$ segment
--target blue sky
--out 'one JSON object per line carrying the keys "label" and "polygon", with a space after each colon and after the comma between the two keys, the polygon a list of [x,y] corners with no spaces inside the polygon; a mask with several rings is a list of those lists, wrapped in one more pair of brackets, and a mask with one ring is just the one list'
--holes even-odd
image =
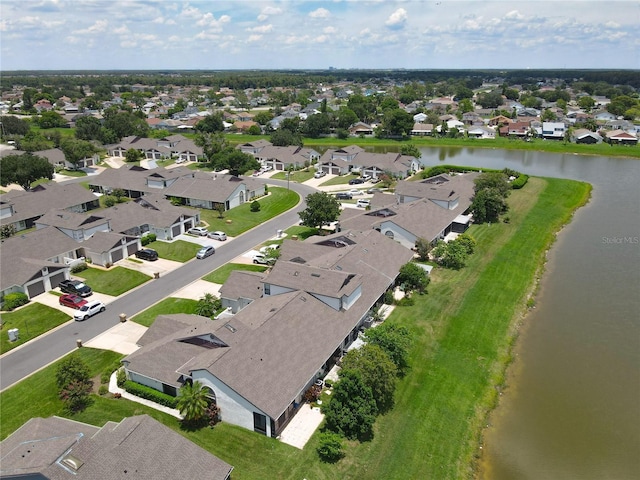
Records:
{"label": "blue sky", "polygon": [[325,1],[279,0],[0,0],[0,70],[31,69],[274,69],[374,68],[443,69],[510,68],[640,68],[640,1],[599,1],[385,0],[329,0]]}

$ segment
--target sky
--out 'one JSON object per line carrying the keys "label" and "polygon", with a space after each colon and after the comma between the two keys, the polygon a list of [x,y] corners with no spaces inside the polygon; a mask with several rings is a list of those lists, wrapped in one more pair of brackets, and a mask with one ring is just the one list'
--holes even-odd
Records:
{"label": "sky", "polygon": [[0,0],[0,70],[123,70],[178,69],[220,70],[233,69],[402,69],[411,69],[640,68],[640,0],[612,1],[534,0],[217,0]]}

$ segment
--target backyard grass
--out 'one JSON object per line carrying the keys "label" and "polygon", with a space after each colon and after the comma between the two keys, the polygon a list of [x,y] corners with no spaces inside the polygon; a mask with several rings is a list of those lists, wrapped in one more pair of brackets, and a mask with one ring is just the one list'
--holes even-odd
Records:
{"label": "backyard grass", "polygon": [[[293,171],[289,174],[289,181],[295,182],[302,183],[312,178],[315,173],[315,169],[311,168],[301,170]],[[287,172],[280,172],[273,174],[270,178],[281,180],[287,180]]]}
{"label": "backyard grass", "polygon": [[224,217],[220,220],[218,212],[204,209],[200,210],[201,214],[201,219],[208,224],[208,230],[213,231],[220,230],[226,232],[228,236],[236,236],[247,231],[256,226],[296,206],[300,200],[299,195],[292,190],[287,190],[286,188],[269,186],[269,196],[267,196],[257,199],[260,205],[260,211],[256,212],[251,211],[251,202],[247,202],[224,213]]}
{"label": "backyard grass", "polygon": [[73,177],[83,177],[87,176],[87,173],[81,170],[70,170],[65,169],[61,170],[56,172],[56,173],[61,175]]}
{"label": "backyard grass", "polygon": [[[148,412],[157,419],[234,466],[234,479],[280,478],[285,479],[413,479],[418,478],[451,479],[473,478],[486,416],[496,404],[519,324],[526,309],[527,300],[555,233],[570,220],[573,211],[588,199],[590,186],[576,181],[532,178],[524,189],[511,193],[510,224],[474,225],[469,232],[477,241],[476,252],[462,271],[434,268],[428,294],[416,297],[413,307],[397,307],[387,321],[407,325],[416,340],[410,351],[410,370],[398,385],[394,410],[376,420],[373,439],[367,443],[345,442],[346,457],[335,464],[321,463],[315,452],[319,437],[316,433],[302,451],[252,432],[223,423],[212,429],[207,428],[194,432],[181,430],[176,419],[121,399],[98,398],[86,411],[71,418],[97,425],[126,416]],[[0,395],[2,439],[30,417],[63,414],[52,383],[55,371],[48,368]]]}
{"label": "backyard grass", "polygon": [[99,269],[91,267],[76,274],[75,275],[84,279],[89,286],[95,291],[113,296],[118,296],[142,284],[151,279],[151,277],[140,272],[118,266],[105,270]]}
{"label": "backyard grass", "polygon": [[[1,318],[2,326],[0,330],[0,355],[16,347],[21,345],[34,338],[70,320],[71,316],[59,310],[44,305],[39,303],[31,303],[13,312],[2,313]],[[9,342],[7,330],[15,328],[19,329],[19,339],[14,342]]]}
{"label": "backyard grass", "polygon": [[131,318],[132,321],[142,325],[148,327],[153,323],[158,315],[182,313],[189,314],[195,313],[198,302],[197,300],[180,298],[168,297]]}
{"label": "backyard grass", "polygon": [[148,244],[145,248],[153,249],[157,251],[160,258],[162,258],[183,263],[194,258],[197,252],[201,247],[201,245],[181,240],[177,240],[172,242],[157,241]]}
{"label": "backyard grass", "polygon": [[204,280],[218,284],[224,284],[233,270],[237,270],[257,272],[263,272],[268,269],[265,266],[252,264],[241,264],[229,263],[220,267],[202,278]]}

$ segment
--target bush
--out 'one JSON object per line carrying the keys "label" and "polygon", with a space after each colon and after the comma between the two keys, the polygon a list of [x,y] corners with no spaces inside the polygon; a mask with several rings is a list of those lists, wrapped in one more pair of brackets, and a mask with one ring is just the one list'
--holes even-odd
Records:
{"label": "bush", "polygon": [[253,212],[259,212],[261,207],[260,206],[259,202],[256,200],[255,200],[251,203],[250,207],[250,211]]}
{"label": "bush", "polygon": [[389,305],[393,305],[394,303],[394,298],[393,291],[391,290],[387,290],[384,295],[383,300],[384,304]]}
{"label": "bush", "polygon": [[529,176],[524,174],[523,174],[519,176],[511,183],[512,189],[519,189],[523,188],[526,183],[528,182]]}
{"label": "bush", "polygon": [[321,460],[330,463],[334,463],[344,457],[344,454],[341,436],[335,433],[329,432],[324,432],[319,435],[319,444],[316,450]]}
{"label": "bush", "polygon": [[10,311],[23,305],[28,304],[29,300],[28,296],[24,293],[20,292],[15,292],[5,295],[4,300],[4,304],[3,309]]}
{"label": "bush", "polygon": [[71,273],[78,273],[87,269],[88,267],[86,263],[84,262],[83,262],[73,266],[70,270]]}
{"label": "bush", "polygon": [[104,203],[106,207],[110,207],[114,206],[117,202],[117,199],[113,196],[108,195],[110,196],[104,196]]}
{"label": "bush", "polygon": [[407,295],[402,298],[396,302],[397,307],[398,306],[413,306],[415,302],[412,296]]}
{"label": "bush", "polygon": [[141,245],[144,246],[145,246],[155,241],[158,235],[151,233],[148,234],[141,237]]}
{"label": "bush", "polygon": [[313,385],[305,392],[303,397],[305,401],[306,402],[310,403],[315,402],[320,398],[321,392],[321,387],[317,386],[318,385]]}
{"label": "bush", "polygon": [[98,394],[102,396],[103,396],[107,394],[108,392],[108,388],[106,385],[102,385],[99,387]]}
{"label": "bush", "polygon": [[144,399],[146,399],[170,408],[176,408],[177,398],[156,390],[150,387],[128,380],[124,384],[124,388],[127,392]]}
{"label": "bush", "polygon": [[105,372],[105,373],[102,374],[101,377],[100,383],[104,385],[104,384],[108,384],[111,376],[110,373]]}
{"label": "bush", "polygon": [[118,387],[122,388],[126,382],[127,381],[126,372],[124,368],[120,368],[117,372],[116,376],[117,384]]}

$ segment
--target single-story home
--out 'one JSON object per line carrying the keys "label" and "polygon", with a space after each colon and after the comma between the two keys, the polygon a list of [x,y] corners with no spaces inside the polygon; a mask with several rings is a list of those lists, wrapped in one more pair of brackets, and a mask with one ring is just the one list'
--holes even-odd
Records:
{"label": "single-story home", "polygon": [[420,169],[420,162],[414,157],[391,152],[387,153],[372,153],[364,151],[361,147],[352,144],[351,146],[327,150],[318,161],[317,168],[324,173],[342,175],[355,170],[363,175],[369,175],[373,178],[378,178],[381,174],[386,172],[399,178],[405,178]]}

